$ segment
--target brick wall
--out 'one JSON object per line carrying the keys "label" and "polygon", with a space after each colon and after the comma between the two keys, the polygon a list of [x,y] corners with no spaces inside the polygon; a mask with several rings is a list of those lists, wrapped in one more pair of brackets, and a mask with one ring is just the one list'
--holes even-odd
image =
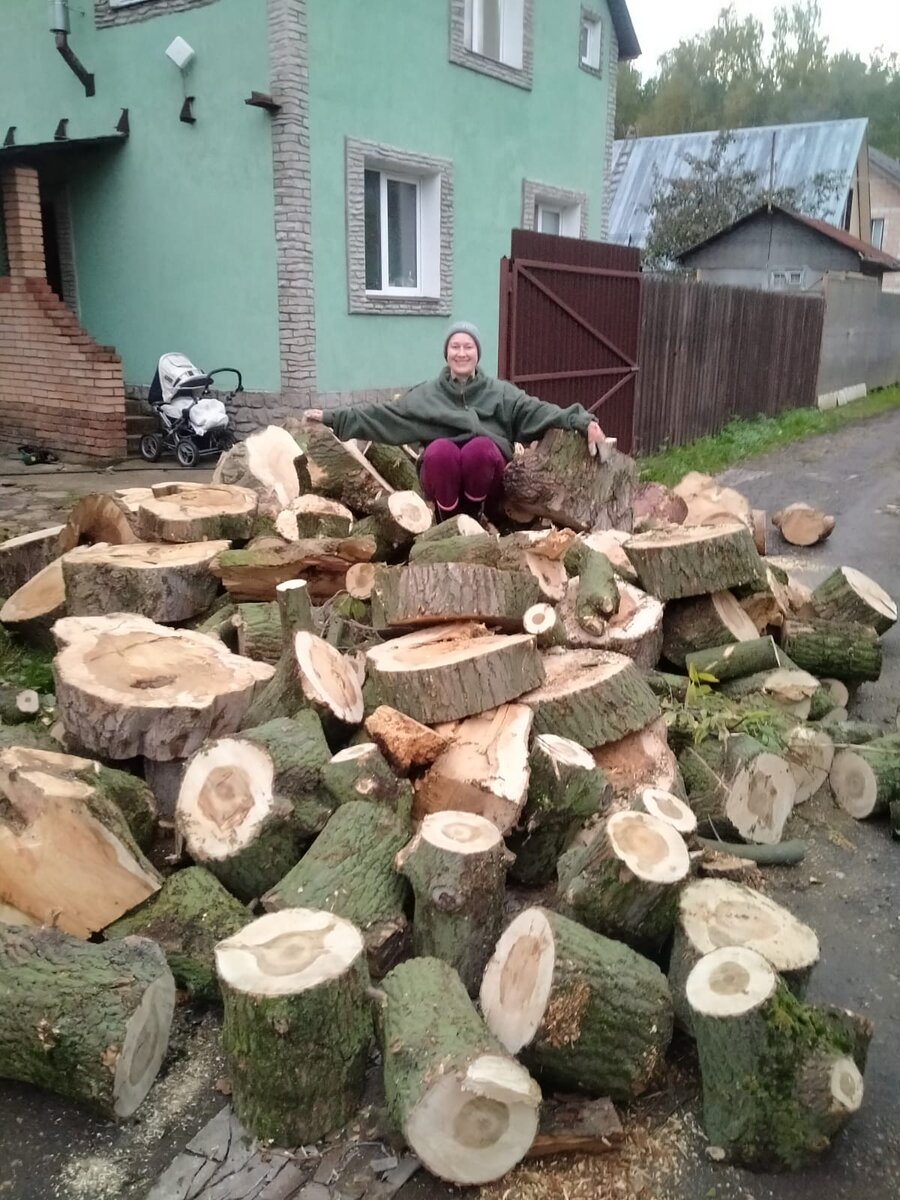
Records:
{"label": "brick wall", "polygon": [[82,329],[74,315],[53,292],[46,281],[37,171],[17,166],[0,174],[9,274],[0,278],[0,445],[9,448],[24,443],[50,449],[62,457],[109,459],[124,457],[126,444],[124,389],[120,359],[111,348],[98,346]]}

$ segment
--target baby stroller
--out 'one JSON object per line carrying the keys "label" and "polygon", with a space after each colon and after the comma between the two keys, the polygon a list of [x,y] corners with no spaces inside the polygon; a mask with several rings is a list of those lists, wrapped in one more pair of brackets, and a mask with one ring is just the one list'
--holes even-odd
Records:
{"label": "baby stroller", "polygon": [[231,373],[237,377],[237,385],[226,396],[227,402],[243,390],[241,372],[234,368],[220,368],[208,373],[202,372],[181,353],[168,353],[161,356],[149,391],[148,400],[155,410],[160,422],[160,432],[143,435],[140,442],[140,455],[149,462],[156,462],[165,450],[173,450],[180,465],[187,468],[195,466],[200,458],[219,454],[233,446],[235,441],[225,403],[208,393],[216,374]]}

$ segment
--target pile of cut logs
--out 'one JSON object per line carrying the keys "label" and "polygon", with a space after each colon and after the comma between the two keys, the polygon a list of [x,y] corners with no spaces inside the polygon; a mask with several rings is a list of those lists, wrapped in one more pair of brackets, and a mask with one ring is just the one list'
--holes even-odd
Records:
{"label": "pile of cut logs", "polygon": [[[0,762],[0,1076],[40,1084],[118,1118],[135,1112],[165,1058],[177,989],[224,1008],[223,1036],[237,1116],[256,1138],[306,1145],[338,1129],[358,1112],[373,1045],[378,1042],[388,1111],[398,1132],[431,1172],[458,1184],[499,1178],[536,1145],[543,1090],[628,1100],[646,1090],[662,1066],[676,1021],[697,1040],[707,1135],[728,1160],[757,1169],[797,1168],[819,1156],[860,1104],[870,1027],[863,1017],[803,1000],[820,949],[814,931],[736,878],[743,856],[790,860],[781,839],[793,809],[827,785],[855,818],[881,813],[900,800],[900,737],[847,719],[848,687],[880,675],[882,634],[897,620],[894,601],[859,571],[842,566],[811,593],[764,558],[767,521],[737,493],[694,475],[674,490],[636,485],[632,460],[614,453],[599,467],[578,435],[554,430],[506,469],[507,532],[501,535],[462,515],[435,525],[405,449],[340,443],[323,425],[299,424],[259,431],[222,458],[212,485],[175,483],[82,498],[66,524],[0,545],[1,622],[21,636],[54,641],[55,700],[24,693],[3,696]],[[174,854],[159,854],[161,831],[174,836]]]}

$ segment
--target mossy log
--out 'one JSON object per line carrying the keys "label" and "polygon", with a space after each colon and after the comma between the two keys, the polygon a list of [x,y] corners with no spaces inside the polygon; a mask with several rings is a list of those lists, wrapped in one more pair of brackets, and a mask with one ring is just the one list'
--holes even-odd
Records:
{"label": "mossy log", "polygon": [[510,631],[521,630],[524,613],[540,599],[539,584],[530,573],[523,571],[508,571],[477,565],[457,563],[418,564],[376,568],[372,600],[373,621],[375,628],[413,628],[447,622],[480,621]]}
{"label": "mossy log", "polygon": [[619,608],[619,591],[613,569],[606,555],[589,547],[586,543],[579,541],[574,543],[564,560],[566,569],[570,576],[578,576],[578,581],[575,608],[576,619],[583,628],[600,636],[605,631],[606,619],[614,615]]}
{"label": "mossy log", "polygon": [[257,494],[249,489],[221,484],[175,483],[153,484],[151,498],[139,503],[135,528],[144,542],[193,543],[219,539],[228,541],[245,540],[252,536],[257,519],[258,501]]}
{"label": "mossy log", "polygon": [[416,956],[437,958],[454,967],[470,995],[476,995],[487,963],[494,949],[503,922],[506,873],[512,858],[496,826],[476,813],[445,811],[426,815],[413,839],[395,856],[396,870],[410,881],[414,897],[413,951]]}
{"label": "mossy log", "polygon": [[703,1125],[709,1142],[721,1148],[730,1162],[754,1170],[770,1172],[805,1167],[820,1157],[863,1101],[863,1071],[872,1025],[851,1013],[807,1005],[796,998],[764,956],[745,946],[727,946],[712,951],[700,959],[687,978],[686,997],[697,1042],[703,1087]]}
{"label": "mossy log", "polygon": [[238,644],[236,627],[234,623],[234,619],[237,613],[237,605],[226,597],[208,612],[206,616],[188,626],[195,632],[218,638],[232,653],[237,653]]}
{"label": "mossy log", "polygon": [[408,776],[413,769],[430,766],[448,747],[449,739],[444,735],[390,707],[385,705],[379,707],[366,718],[365,730],[393,767],[401,776]]}
{"label": "mossy log", "polygon": [[864,745],[878,738],[885,736],[886,732],[884,728],[872,722],[848,719],[830,720],[827,717],[821,721],[820,726],[832,740],[836,748],[844,748],[849,745]]}
{"label": "mossy log", "polygon": [[372,536],[376,543],[376,558],[383,561],[394,562],[403,558],[417,535],[423,533],[431,526],[433,519],[431,510],[418,491],[398,491],[386,496],[373,505],[369,515],[358,522],[353,530],[356,537]]}
{"label": "mossy log", "polygon": [[243,720],[244,727],[252,727],[283,716],[292,716],[306,708],[316,712],[326,725],[326,730],[358,725],[363,718],[364,708],[360,682],[352,663],[324,640],[309,632],[296,632],[284,648],[272,678],[258,693]]}
{"label": "mossy log", "polygon": [[284,517],[280,516],[275,521],[275,530],[285,536],[285,522],[289,532],[288,540],[303,540],[313,538],[344,538],[349,537],[354,524],[354,517],[350,510],[338,502],[311,493],[302,495],[292,502]]}
{"label": "mossy log", "polygon": [[15,536],[0,543],[0,596],[5,600],[23,586],[30,579],[71,546],[65,547],[60,538],[65,527],[61,524]]}
{"label": "mossy log", "polygon": [[269,544],[260,547],[223,551],[213,561],[210,568],[228,592],[237,599],[255,601],[275,599],[277,584],[300,577],[307,581],[310,598],[318,603],[327,600],[343,590],[348,567],[354,563],[370,561],[376,553],[375,538],[355,535],[347,538],[319,538]]}
{"label": "mossy log", "polygon": [[610,940],[546,908],[530,908],[519,914],[504,931],[485,973],[480,1002],[486,1022],[509,1052],[518,1056],[545,1086],[568,1093],[576,1091],[627,1101],[647,1089],[661,1066],[673,1032],[672,1004],[665,979],[657,966],[618,941]]}
{"label": "mossy log", "polygon": [[709,526],[678,527],[667,531],[655,531],[633,537],[624,547],[637,572],[641,587],[663,601],[727,590],[739,585],[765,583],[765,569],[760,559],[750,530],[742,523],[725,523]]}
{"label": "mossy log", "polygon": [[691,870],[689,855],[683,838],[671,825],[647,814],[625,811],[611,814],[597,830],[591,845],[570,850],[558,861],[559,894],[563,911],[596,932],[623,941],[642,952],[657,953],[673,929],[678,891]]}
{"label": "mossy log", "polygon": [[335,806],[360,800],[387,807],[404,823],[410,823],[414,796],[411,783],[396,774],[376,744],[363,742],[338,752],[322,768],[323,784],[335,802]]}
{"label": "mossy log", "polygon": [[688,653],[685,658],[685,666],[688,671],[711,676],[716,682],[724,682],[757,674],[784,666],[784,659],[772,637],[767,636],[734,642],[708,649]]}
{"label": "mossy log", "polygon": [[215,955],[224,1001],[223,1046],[232,1087],[232,1103],[238,1119],[252,1136],[287,1147],[312,1143],[337,1130],[356,1115],[362,1101],[368,1057],[373,1031],[362,937],[350,922],[325,912],[299,908],[263,916],[216,946]]}
{"label": "mossy log", "polygon": [[308,469],[313,492],[339,501],[355,513],[368,514],[393,489],[352,442],[342,443],[325,425],[318,423],[305,423],[289,420],[283,424],[306,451]]}
{"label": "mossy log", "polygon": [[304,711],[293,718],[280,718],[205,745],[189,762],[181,786],[176,809],[176,826],[192,858],[213,873],[226,887],[245,902],[257,898],[289,870],[327,822],[336,804],[323,785],[322,770],[331,755],[317,715]]}
{"label": "mossy log", "polygon": [[418,566],[451,563],[459,563],[512,572],[530,572],[537,580],[543,596],[554,601],[562,598],[567,577],[561,557],[548,557],[541,544],[541,539],[533,540],[521,534],[497,538],[485,533],[478,535],[462,535],[424,540],[418,539],[410,551],[409,562]]}
{"label": "mossy log", "polygon": [[447,964],[432,958],[416,958],[395,968],[382,982],[384,997],[376,1022],[383,1059],[385,1092],[389,1118],[414,1153],[432,1174],[455,1184],[483,1184],[502,1176],[525,1156],[537,1131],[541,1092],[524,1068],[508,1055],[477,1013],[456,972]]}
{"label": "mossy log", "polygon": [[283,648],[281,618],[278,606],[274,601],[237,604],[233,619],[237,637],[237,652],[244,657],[268,663],[274,667],[280,660]]}
{"label": "mossy log", "polygon": [[167,1050],[175,1000],[175,985],[161,948],[145,938],[130,938],[103,944],[89,943],[55,929],[0,925],[0,1077],[28,1083],[72,1099],[107,1117],[128,1118],[136,1111],[152,1086]]}
{"label": "mossy log", "polygon": [[835,801],[853,817],[859,819],[887,813],[892,803],[900,798],[900,733],[874,739],[864,744],[839,750],[834,756],[829,777]]}
{"label": "mossy log", "polygon": [[815,932],[786,909],[765,895],[743,884],[721,879],[692,880],[682,891],[679,900],[668,977],[677,1020],[686,1033],[693,1033],[691,1010],[685,996],[686,980],[695,965],[703,956],[724,945],[747,947],[761,954],[776,970],[795,995],[803,999],[812,972],[819,960],[820,946]]}
{"label": "mossy log", "polygon": [[270,912],[304,905],[334,913],[350,921],[362,931],[372,975],[379,976],[389,969],[404,951],[408,935],[406,912],[409,895],[409,883],[394,871],[394,859],[409,837],[409,827],[386,807],[359,800],[339,806],[305,856],[263,896],[263,906]]}
{"label": "mossy log", "polygon": [[214,952],[216,943],[236,933],[249,922],[249,910],[228,893],[215,877],[203,868],[195,866],[178,871],[167,879],[158,893],[104,929],[104,936],[109,940],[138,936],[151,939],[163,950],[177,985],[187,991],[195,1001],[215,1002],[220,999]]}
{"label": "mossy log", "polygon": [[818,676],[831,676],[848,682],[873,681],[880,677],[882,666],[882,646],[873,627],[852,623],[842,623],[834,620],[806,619],[785,620],[780,633],[781,649],[798,667]]}
{"label": "mossy log", "polygon": [[802,720],[808,719],[811,711],[812,701],[820,686],[815,676],[795,666],[786,666],[725,682],[716,689],[718,694],[730,700],[739,700],[760,696],[767,705],[775,704]]}
{"label": "mossy log", "polygon": [[686,655],[698,651],[709,650],[737,642],[751,641],[757,637],[757,627],[730,591],[672,601],[665,606],[663,653],[667,661],[680,668],[684,668]]}
{"label": "mossy log", "polygon": [[701,823],[706,822],[721,830],[717,822],[725,822],[747,841],[765,845],[777,844],[781,839],[785,824],[792,810],[797,790],[797,782],[789,764],[781,754],[775,753],[749,734],[738,733],[729,735],[718,746],[714,739],[700,746],[690,747],[678,758],[688,792],[690,804]]}
{"label": "mossy log", "polygon": [[536,737],[529,759],[529,775],[527,800],[517,828],[509,836],[507,844],[516,857],[510,868],[510,876],[521,884],[537,886],[551,882],[555,877],[557,861],[578,828],[605,809],[611,795],[608,781],[588,751],[572,740],[552,734],[541,734]]}
{"label": "mossy log", "polygon": [[811,605],[817,617],[826,620],[859,624],[873,628],[881,636],[897,622],[897,605],[887,592],[871,579],[853,568],[839,567],[813,590]]}
{"label": "mossy log", "polygon": [[457,514],[431,526],[431,527],[417,536],[410,554],[410,562],[414,561],[427,545],[441,540],[463,536],[484,536],[485,531],[478,521],[467,514]]}
{"label": "mossy log", "polygon": [[418,495],[423,496],[416,463],[410,453],[403,447],[374,442],[365,447],[365,456],[380,476],[393,488],[398,492],[411,491]]}
{"label": "mossy log", "polygon": [[555,609],[548,603],[537,603],[527,609],[522,618],[522,629],[534,637],[536,645],[541,649],[549,649],[555,646],[565,646],[567,642],[567,632],[565,624]]}

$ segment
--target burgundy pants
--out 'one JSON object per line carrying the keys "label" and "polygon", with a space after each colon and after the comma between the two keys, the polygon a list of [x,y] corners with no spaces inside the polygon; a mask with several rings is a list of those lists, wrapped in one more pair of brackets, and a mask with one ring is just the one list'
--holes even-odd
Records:
{"label": "burgundy pants", "polygon": [[424,492],[444,512],[454,512],[463,497],[475,503],[495,499],[500,493],[505,460],[498,446],[487,436],[478,436],[461,446],[447,439],[440,439],[429,444],[421,458],[420,478]]}

